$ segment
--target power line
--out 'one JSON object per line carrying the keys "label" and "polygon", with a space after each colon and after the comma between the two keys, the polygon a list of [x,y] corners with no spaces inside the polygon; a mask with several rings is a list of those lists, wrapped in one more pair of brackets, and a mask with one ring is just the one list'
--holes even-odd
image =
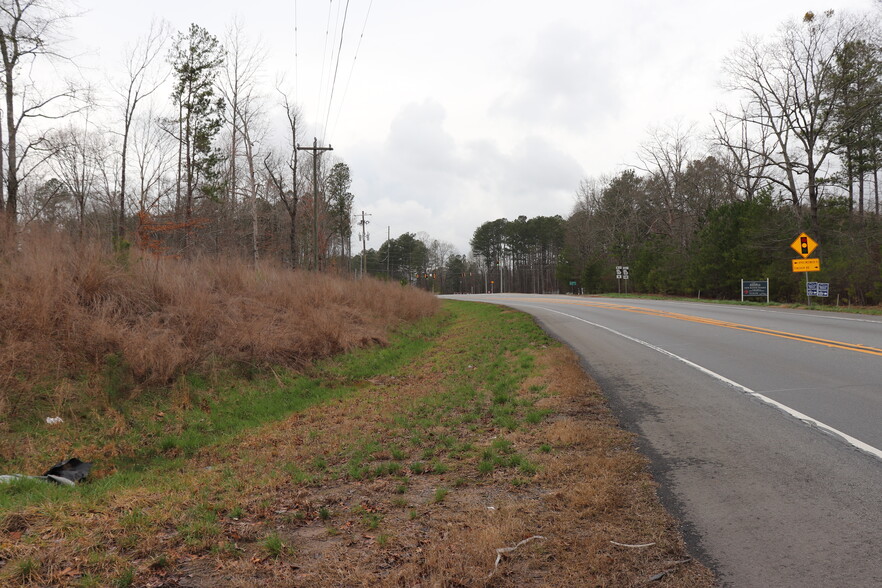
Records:
{"label": "power line", "polygon": [[[320,113],[322,101],[322,93],[324,82],[325,65],[327,57],[328,39],[330,28],[331,11],[333,2],[333,0],[329,0],[329,7],[326,28],[325,45],[323,51],[323,61],[321,71],[318,92],[319,90],[316,106],[316,112]],[[314,131],[316,136],[318,135],[318,130],[319,114],[317,114]]]}
{"label": "power line", "polygon": [[[342,2],[338,2],[338,7],[334,27],[334,35],[330,40],[330,46],[328,66],[327,84],[323,89],[326,97],[330,94],[332,81],[331,78],[331,70],[335,61],[336,48],[337,46],[338,32],[340,28]],[[319,104],[317,107],[317,116],[320,117],[320,112],[325,109],[323,104]],[[322,133],[326,132],[325,128]]]}
{"label": "power line", "polygon": [[299,99],[298,94],[299,83],[298,82],[299,73],[298,60],[298,30],[297,7],[297,0],[294,0],[294,50],[295,64],[294,68],[295,72],[294,103],[297,104]]}
{"label": "power line", "polygon": [[349,4],[349,0],[347,0],[344,12],[343,20],[340,32],[339,46],[337,52],[337,57],[334,71],[333,80],[331,86],[329,102],[323,131],[326,136],[327,133],[327,127],[330,116],[337,76],[339,66],[340,56],[342,52],[342,47],[348,13]]}
{"label": "power line", "polygon": [[[344,90],[338,109],[337,115],[335,119],[334,130],[337,127],[348,92],[357,59],[372,6],[373,0],[371,0],[368,7],[363,24],[354,55],[348,78]],[[330,138],[331,133],[328,134]]]}
{"label": "power line", "polygon": [[[323,83],[326,79],[327,85],[323,87],[323,94],[330,104],[332,97],[328,98],[332,92],[332,78],[331,71],[334,66],[336,50],[338,43],[338,32],[340,29],[342,2],[338,2],[338,8],[334,28],[334,35],[330,41],[329,62],[328,60],[327,78],[323,77]],[[326,109],[323,102],[316,105],[316,109],[317,125],[321,120],[321,112]],[[326,125],[322,129],[322,141],[324,141],[327,130]]]}

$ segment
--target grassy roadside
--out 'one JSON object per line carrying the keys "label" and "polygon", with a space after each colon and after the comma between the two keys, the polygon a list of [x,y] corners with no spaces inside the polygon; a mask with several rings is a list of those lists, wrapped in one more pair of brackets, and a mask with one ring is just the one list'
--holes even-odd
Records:
{"label": "grassy roadside", "polygon": [[[660,586],[711,586],[711,573],[687,557],[675,523],[659,505],[644,459],[634,452],[631,436],[617,428],[598,389],[585,377],[571,351],[548,339],[525,315],[490,305],[447,301],[442,312],[399,335],[384,349],[364,350],[320,364],[304,377],[278,372],[220,385],[190,381],[189,401],[175,404],[153,425],[138,425],[158,407],[144,401],[139,409],[120,407],[127,433],[144,441],[136,464],[108,455],[109,471],[97,471],[92,482],[73,489],[22,483],[0,488],[0,583],[7,585],[123,586],[376,586],[525,586],[636,586],[661,575]],[[514,550],[498,556],[496,550],[538,536]],[[30,443],[49,443],[34,431]]]}

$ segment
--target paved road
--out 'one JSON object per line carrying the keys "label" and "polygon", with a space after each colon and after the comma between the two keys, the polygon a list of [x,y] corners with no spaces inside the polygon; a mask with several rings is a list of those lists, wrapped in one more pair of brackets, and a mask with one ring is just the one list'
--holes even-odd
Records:
{"label": "paved road", "polygon": [[600,383],[624,426],[639,434],[642,451],[650,457],[663,502],[682,522],[691,550],[716,571],[723,585],[742,587],[882,587],[882,319],[876,317],[695,303],[506,294],[450,297],[503,304],[532,313],[548,332],[569,344],[580,354],[589,373]]}

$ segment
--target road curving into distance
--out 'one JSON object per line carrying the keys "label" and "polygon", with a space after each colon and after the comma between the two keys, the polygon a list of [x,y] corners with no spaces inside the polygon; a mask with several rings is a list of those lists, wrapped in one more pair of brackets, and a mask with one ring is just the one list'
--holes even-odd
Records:
{"label": "road curving into distance", "polygon": [[506,305],[533,315],[549,333],[571,346],[581,357],[588,372],[599,382],[624,426],[638,434],[642,451],[650,458],[663,503],[681,520],[691,550],[717,573],[722,585],[744,587],[882,586],[882,317],[744,306],[632,299],[501,294],[447,297]]}

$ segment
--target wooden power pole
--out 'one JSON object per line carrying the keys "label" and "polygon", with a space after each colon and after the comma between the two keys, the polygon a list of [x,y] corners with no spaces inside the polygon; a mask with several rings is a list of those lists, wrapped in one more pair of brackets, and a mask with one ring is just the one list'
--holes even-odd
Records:
{"label": "wooden power pole", "polygon": [[318,271],[318,204],[319,192],[317,178],[317,162],[318,156],[324,151],[331,151],[334,149],[329,145],[326,147],[318,147],[317,138],[314,138],[314,143],[312,147],[306,147],[296,146],[297,150],[311,151],[313,158],[313,211],[314,215],[313,222],[313,264],[314,270]]}
{"label": "wooden power pole", "polygon": [[366,271],[366,242],[369,236],[366,232],[366,225],[370,222],[365,219],[366,216],[373,216],[362,211],[361,214],[361,221],[358,222],[361,226],[361,239],[363,246],[362,256],[361,263],[361,278],[364,278]]}

